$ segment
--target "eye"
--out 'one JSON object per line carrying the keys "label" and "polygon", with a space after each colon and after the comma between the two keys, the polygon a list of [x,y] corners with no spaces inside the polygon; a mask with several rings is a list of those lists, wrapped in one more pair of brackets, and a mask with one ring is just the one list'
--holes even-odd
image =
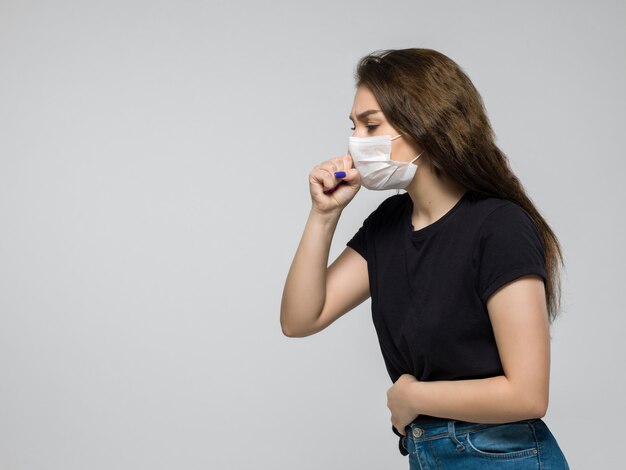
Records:
{"label": "eye", "polygon": [[[369,132],[371,132],[375,130],[380,125],[370,124],[369,124],[364,126],[367,130]],[[350,129],[351,131],[355,131],[356,130],[356,126],[353,125]]]}

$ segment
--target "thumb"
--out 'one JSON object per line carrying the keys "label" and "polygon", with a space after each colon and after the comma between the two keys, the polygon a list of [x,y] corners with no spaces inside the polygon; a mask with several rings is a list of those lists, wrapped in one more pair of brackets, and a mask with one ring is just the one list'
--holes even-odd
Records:
{"label": "thumb", "polygon": [[347,177],[343,179],[353,184],[361,184],[360,174],[354,165],[352,157],[348,154],[343,157],[346,176]]}
{"label": "thumb", "polygon": [[354,165],[353,160],[350,154],[347,154],[342,157],[342,158],[344,162],[344,168],[349,168],[347,169],[354,168]]}
{"label": "thumb", "polygon": [[345,174],[345,177],[341,178],[344,181],[351,184],[352,185],[359,185],[361,184],[361,180],[360,173],[355,168],[351,168],[351,169],[344,170]]}

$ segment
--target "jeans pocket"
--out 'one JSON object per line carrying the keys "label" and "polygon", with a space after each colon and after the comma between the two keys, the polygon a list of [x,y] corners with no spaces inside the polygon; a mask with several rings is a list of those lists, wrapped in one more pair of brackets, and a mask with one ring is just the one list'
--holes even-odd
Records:
{"label": "jeans pocket", "polygon": [[495,424],[465,434],[465,438],[469,451],[475,454],[486,458],[499,459],[509,459],[536,456],[538,452],[537,442],[534,433],[530,424],[526,422],[514,422],[516,423]]}

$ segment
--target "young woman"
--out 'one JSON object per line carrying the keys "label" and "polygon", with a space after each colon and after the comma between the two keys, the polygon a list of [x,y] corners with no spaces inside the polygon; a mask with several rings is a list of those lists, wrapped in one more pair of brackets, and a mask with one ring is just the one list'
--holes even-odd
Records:
{"label": "young woman", "polygon": [[[393,385],[387,392],[392,428],[400,438],[400,451],[409,457],[410,469],[500,468],[515,469],[568,469],[567,461],[543,419],[548,405],[550,356],[550,325],[559,311],[561,250],[557,238],[533,204],[496,143],[480,95],[464,72],[447,56],[427,48],[378,52],[361,59],[357,69],[357,89],[350,117],[354,125],[348,155],[326,160],[311,171],[309,178],[312,208],[285,284],[280,319],[285,336],[303,337],[320,331],[371,296],[372,315],[384,360]],[[405,193],[392,195],[372,212],[335,261],[328,267],[329,248],[340,214],[362,186],[375,190],[406,189]]]}

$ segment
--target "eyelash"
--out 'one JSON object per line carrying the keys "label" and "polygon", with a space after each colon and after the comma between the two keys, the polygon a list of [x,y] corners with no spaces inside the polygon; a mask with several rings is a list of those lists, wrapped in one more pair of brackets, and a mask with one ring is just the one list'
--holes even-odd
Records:
{"label": "eyelash", "polygon": [[[378,127],[378,125],[366,125],[365,127],[368,131],[372,131]],[[349,128],[353,131],[355,130],[355,127],[353,127]]]}

